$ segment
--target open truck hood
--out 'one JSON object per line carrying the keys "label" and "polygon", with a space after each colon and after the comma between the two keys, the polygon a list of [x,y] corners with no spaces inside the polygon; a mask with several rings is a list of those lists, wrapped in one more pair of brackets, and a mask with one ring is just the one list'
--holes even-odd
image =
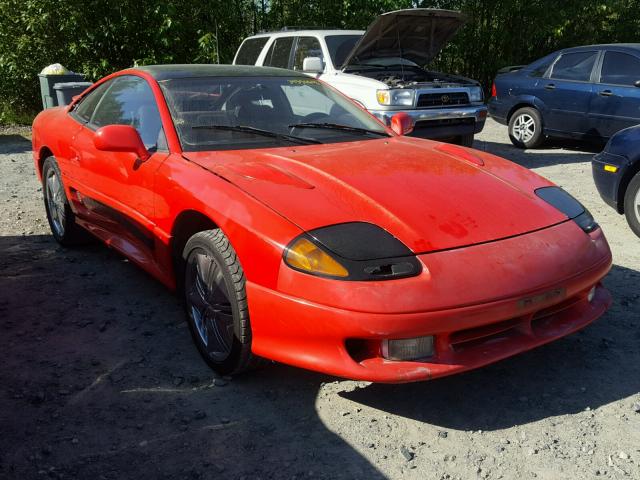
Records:
{"label": "open truck hood", "polygon": [[435,58],[444,46],[466,22],[466,17],[459,12],[447,10],[427,9],[407,9],[384,13],[376,18],[348,56],[342,66],[356,65],[377,58],[400,58],[410,60],[422,68]]}
{"label": "open truck hood", "polygon": [[[248,151],[202,152],[183,152],[185,157],[235,185],[306,231],[339,223],[362,221],[378,225],[397,237],[416,254],[461,247],[498,240],[541,229],[564,221],[568,218],[535,195],[533,189],[552,184],[532,172],[498,157],[449,145],[443,152],[438,143],[401,137],[289,148],[277,148]],[[469,155],[484,159],[479,165],[468,160]]]}

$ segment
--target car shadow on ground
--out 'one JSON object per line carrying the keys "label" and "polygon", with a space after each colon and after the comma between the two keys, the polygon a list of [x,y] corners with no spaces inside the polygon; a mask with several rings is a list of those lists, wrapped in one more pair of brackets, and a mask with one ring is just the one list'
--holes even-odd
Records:
{"label": "car shadow on ground", "polygon": [[605,144],[571,141],[573,140],[557,140],[549,141],[540,148],[523,150],[509,144],[480,140],[476,139],[473,148],[493,154],[514,162],[528,168],[546,167],[561,164],[569,164],[574,163],[589,162],[595,153],[601,152]]}
{"label": "car shadow on ground", "polygon": [[[62,249],[47,235],[0,237],[0,350],[4,353],[0,371],[3,393],[0,397],[0,452],[0,478],[33,478],[38,472],[61,478],[307,478],[381,479],[385,477],[350,444],[329,430],[319,417],[316,405],[324,384],[334,378],[276,364],[226,382],[213,376],[193,348],[179,302],[161,285],[108,248],[96,244],[74,249]],[[637,293],[640,273],[615,266],[606,283],[617,295],[615,305],[607,315],[582,332],[539,349],[474,372],[425,383],[390,386],[373,384],[340,394],[343,398],[393,414],[451,429],[489,431],[601,406],[639,392],[640,386],[639,329],[640,297]]]}
{"label": "car shadow on ground", "polygon": [[113,251],[98,244],[72,249],[62,249],[47,235],[0,237],[0,349],[3,353],[0,376],[3,392],[0,396],[0,478],[36,478],[39,474],[56,478],[152,479],[165,478],[275,478],[379,479],[386,478],[354,448],[322,424],[315,407],[323,383],[336,379],[280,365],[271,365],[232,380],[216,379],[200,358],[191,342],[180,303],[169,291]]}
{"label": "car shadow on ground", "polygon": [[444,428],[468,431],[492,431],[538,421],[546,418],[591,410],[634,395],[640,390],[640,354],[637,347],[640,341],[640,296],[637,292],[640,276],[638,271],[615,266],[604,282],[614,296],[614,305],[604,316],[580,332],[529,352],[478,370],[429,382],[406,385],[385,385],[375,384],[350,392],[341,392],[341,396],[370,407]]}
{"label": "car shadow on ground", "polygon": [[32,147],[31,141],[23,136],[15,134],[0,134],[0,147],[3,153],[10,154],[31,152]]}

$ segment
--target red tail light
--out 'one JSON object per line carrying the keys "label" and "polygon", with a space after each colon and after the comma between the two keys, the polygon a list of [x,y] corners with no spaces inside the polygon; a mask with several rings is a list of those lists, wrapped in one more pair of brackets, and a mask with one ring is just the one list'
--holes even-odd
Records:
{"label": "red tail light", "polygon": [[497,91],[495,83],[493,83],[491,89],[491,97],[497,97]]}

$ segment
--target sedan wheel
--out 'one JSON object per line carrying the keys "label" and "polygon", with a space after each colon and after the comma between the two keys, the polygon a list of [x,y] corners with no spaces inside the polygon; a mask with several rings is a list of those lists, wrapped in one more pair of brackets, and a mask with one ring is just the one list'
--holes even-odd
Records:
{"label": "sedan wheel", "polygon": [[66,200],[61,181],[57,173],[54,169],[49,169],[45,181],[45,196],[51,218],[51,227],[58,236],[63,237],[65,232],[64,224],[65,220],[65,214]]}
{"label": "sedan wheel", "polygon": [[520,148],[533,148],[540,145],[543,141],[542,130],[542,124],[539,112],[533,108],[528,107],[520,109],[513,114],[509,122],[509,135],[511,140],[514,145]]}
{"label": "sedan wheel", "polygon": [[628,223],[633,232],[640,238],[640,173],[637,173],[630,182],[625,193],[624,206],[625,215]]}
{"label": "sedan wheel", "polygon": [[184,299],[192,337],[201,355],[212,369],[223,375],[239,373],[253,366],[257,360],[251,353],[251,332],[246,295],[244,274],[238,258],[228,239],[220,229],[198,232],[190,238],[183,251],[184,267]]}

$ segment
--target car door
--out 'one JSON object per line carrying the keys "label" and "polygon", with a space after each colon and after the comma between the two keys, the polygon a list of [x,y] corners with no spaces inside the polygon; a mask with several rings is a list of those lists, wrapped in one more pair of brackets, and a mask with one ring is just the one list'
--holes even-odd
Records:
{"label": "car door", "polygon": [[640,88],[634,84],[640,81],[640,56],[620,51],[608,50],[604,52],[598,77],[595,87],[596,92],[591,101],[589,116],[593,125],[595,136],[610,137],[618,131],[634,125],[640,124]]}
{"label": "car door", "polygon": [[[153,231],[154,203],[154,173],[168,155],[161,119],[153,92],[144,78],[126,74],[114,80],[100,99],[91,117],[74,139],[73,146],[78,153],[79,173],[75,201],[81,204],[80,215],[86,217],[99,235],[114,243],[135,260],[144,263],[151,259],[155,248]],[[96,149],[94,139],[96,130],[106,125],[130,125],[136,128],[151,155],[149,159],[143,162],[133,152],[109,152]]]}
{"label": "car door", "polygon": [[593,77],[594,67],[599,54],[597,50],[569,52],[562,53],[556,60],[545,78],[538,84],[542,87],[538,90],[538,95],[544,104],[543,115],[543,120],[545,131],[570,134],[583,134],[587,132],[588,128],[587,116],[593,91]]}

